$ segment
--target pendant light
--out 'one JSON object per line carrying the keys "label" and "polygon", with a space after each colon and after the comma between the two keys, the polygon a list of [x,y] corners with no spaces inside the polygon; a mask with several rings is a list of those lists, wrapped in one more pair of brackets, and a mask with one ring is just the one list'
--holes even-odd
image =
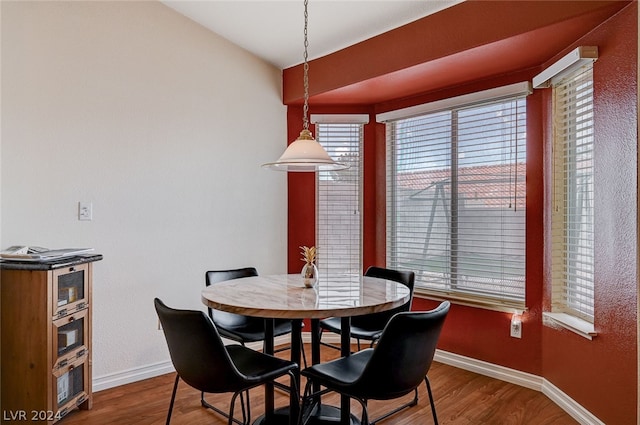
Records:
{"label": "pendant light", "polygon": [[309,87],[308,76],[308,39],[307,35],[308,15],[308,0],[304,0],[304,52],[303,75],[304,93],[303,116],[303,129],[297,139],[289,145],[280,158],[274,162],[263,164],[262,167],[280,171],[295,172],[309,172],[339,170],[348,168],[348,165],[336,162],[331,158],[323,147],[314,139],[312,134],[309,129],[308,110]]}

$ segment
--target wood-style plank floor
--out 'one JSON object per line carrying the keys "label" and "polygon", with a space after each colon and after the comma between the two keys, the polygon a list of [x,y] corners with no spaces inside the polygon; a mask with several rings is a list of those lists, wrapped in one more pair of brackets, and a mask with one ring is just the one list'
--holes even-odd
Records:
{"label": "wood-style plank floor", "polygon": [[[443,425],[571,425],[578,424],[568,414],[540,392],[439,363],[434,362],[429,374],[437,410],[439,423]],[[86,411],[74,411],[61,420],[60,425],[127,425],[164,424],[174,381],[176,374],[168,374],[146,380],[94,393],[93,409]],[[171,423],[176,425],[227,424],[222,417],[209,409],[200,406],[200,393],[181,381],[179,385]],[[433,424],[426,388],[422,385],[419,392],[420,399],[417,406],[407,409],[383,421],[381,425]],[[258,388],[250,391],[252,420],[263,413],[264,389]],[[369,401],[370,418],[374,418],[401,403],[404,399],[393,401]],[[214,395],[209,393],[207,400],[226,411],[229,406],[231,394]],[[288,404],[288,395],[276,389],[276,408]],[[337,351],[322,347],[322,362],[338,356]],[[339,398],[335,394],[323,397],[323,403],[339,406]],[[359,417],[361,410],[357,402],[352,402],[352,413]],[[240,409],[236,403],[236,415],[240,416]]]}

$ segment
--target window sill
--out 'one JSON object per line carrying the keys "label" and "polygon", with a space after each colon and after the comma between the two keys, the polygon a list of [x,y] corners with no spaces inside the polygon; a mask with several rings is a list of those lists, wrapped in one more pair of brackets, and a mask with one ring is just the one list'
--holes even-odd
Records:
{"label": "window sill", "polygon": [[543,324],[547,326],[559,326],[575,333],[587,339],[591,340],[597,335],[593,324],[565,313],[559,313],[543,312]]}
{"label": "window sill", "polygon": [[494,311],[510,313],[528,311],[524,303],[515,301],[512,302],[489,298],[475,297],[470,295],[466,296],[459,293],[448,293],[426,289],[423,287],[416,287],[414,290],[414,297],[423,298],[438,301],[442,301],[447,300],[454,304],[462,305],[477,308]]}

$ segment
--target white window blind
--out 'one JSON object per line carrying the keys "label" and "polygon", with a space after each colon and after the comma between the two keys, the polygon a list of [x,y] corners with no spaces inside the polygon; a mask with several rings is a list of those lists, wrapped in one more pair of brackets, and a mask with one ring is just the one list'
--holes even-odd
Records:
{"label": "white window blind", "polygon": [[336,276],[362,273],[361,244],[361,152],[363,129],[363,124],[341,123],[318,123],[316,127],[317,140],[334,160],[350,164],[348,169],[337,171],[322,171],[317,173],[316,241],[318,254],[317,264],[320,274]]}
{"label": "white window blind", "polygon": [[553,283],[552,306],[554,311],[568,313],[592,323],[594,314],[594,213],[593,128],[593,85],[592,64],[575,72],[553,85],[554,123],[554,199],[552,222],[552,265]]}
{"label": "white window blind", "polygon": [[389,267],[415,271],[416,285],[434,292],[476,302],[523,307],[525,295],[525,240],[526,106],[525,93],[500,99],[457,106],[387,123],[387,262]]}

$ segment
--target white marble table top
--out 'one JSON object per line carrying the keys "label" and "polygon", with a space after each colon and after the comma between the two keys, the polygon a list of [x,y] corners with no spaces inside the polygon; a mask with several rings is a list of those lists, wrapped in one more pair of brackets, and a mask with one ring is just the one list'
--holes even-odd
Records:
{"label": "white marble table top", "polygon": [[202,300],[205,305],[214,309],[251,316],[270,318],[285,318],[294,319],[354,316],[388,310],[399,306],[409,301],[410,295],[409,289],[404,285],[393,281],[359,275],[321,276],[315,288],[305,288],[300,274],[255,276],[215,283],[202,291]]}

